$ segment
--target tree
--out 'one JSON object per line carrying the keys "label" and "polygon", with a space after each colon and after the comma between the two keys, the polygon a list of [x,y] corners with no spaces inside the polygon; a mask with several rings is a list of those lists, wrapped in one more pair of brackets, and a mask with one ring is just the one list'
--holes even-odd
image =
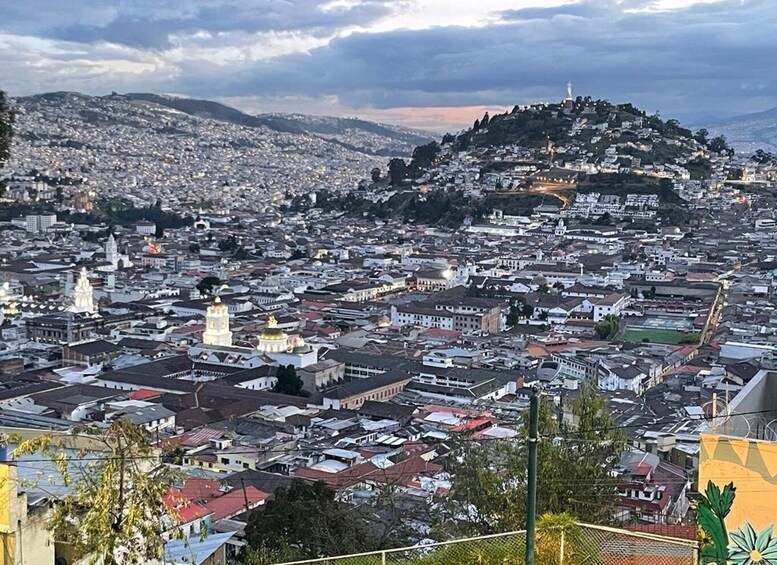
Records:
{"label": "tree", "polygon": [[189,246],[189,252],[190,252],[194,254],[199,254],[201,250],[200,244],[196,243],[191,243]]}
{"label": "tree", "polygon": [[235,235],[231,235],[226,238],[222,240],[218,243],[218,247],[220,251],[225,252],[233,252],[237,250],[239,246],[239,243]]}
{"label": "tree", "polygon": [[275,491],[274,498],[267,502],[263,509],[251,512],[246,527],[246,539],[249,550],[254,552],[269,551],[273,552],[295,550],[308,559],[367,551],[374,548],[372,537],[361,520],[354,513],[349,505],[336,500],[334,490],[322,482],[309,483],[295,478],[288,488],[281,488]]}
{"label": "tree", "polygon": [[88,448],[68,449],[70,437],[57,439],[49,435],[19,442],[13,456],[36,455],[50,458],[55,464],[63,483],[70,488],[68,495],[57,496],[47,525],[56,540],[66,543],[76,557],[89,556],[90,563],[106,565],[133,565],[161,559],[164,551],[164,533],[172,527],[164,518],[164,496],[179,477],[159,461],[147,431],[121,417],[104,430],[94,427],[78,427],[73,434],[82,438],[81,446],[88,440]]}
{"label": "tree", "polygon": [[303,390],[303,381],[297,374],[294,366],[290,364],[287,366],[279,366],[276,375],[277,380],[273,390],[276,392],[296,396],[308,396],[307,392]]}
{"label": "tree", "polygon": [[774,161],[776,157],[772,153],[764,151],[763,149],[759,149],[751,156],[751,160],[759,164],[767,164]]}
{"label": "tree", "polygon": [[0,169],[10,156],[11,144],[15,114],[11,108],[9,100],[4,92],[0,89]]}
{"label": "tree", "polygon": [[482,127],[484,127],[488,125],[489,123],[489,113],[486,111],[483,117],[480,122]]}
{"label": "tree", "polygon": [[709,141],[708,137],[709,133],[707,129],[703,128],[699,130],[694,134],[694,139],[702,145],[707,146]]}
{"label": "tree", "polygon": [[728,143],[725,135],[720,135],[708,141],[707,146],[709,150],[715,153],[719,153],[728,151],[729,149]]}
{"label": "tree", "polygon": [[381,180],[382,176],[382,173],[380,168],[378,167],[374,167],[371,171],[371,179],[373,183],[377,183]]}
{"label": "tree", "polygon": [[594,326],[594,330],[600,339],[612,339],[618,331],[620,318],[616,315],[608,314]]}
{"label": "tree", "polygon": [[682,337],[679,342],[681,344],[689,344],[694,345],[698,344],[700,340],[700,335],[693,333],[685,333]]}
{"label": "tree", "polygon": [[441,150],[440,146],[437,142],[433,141],[427,144],[418,146],[414,149],[408,169],[411,174],[416,177],[421,175],[427,168],[431,166],[434,160]]}
{"label": "tree", "polygon": [[[618,455],[625,447],[625,438],[615,425],[607,409],[606,400],[598,395],[595,384],[586,381],[570,408],[571,421],[559,421],[546,396],[540,398],[539,425],[537,512],[559,514],[567,512],[582,521],[594,523],[609,523],[619,498],[616,485],[610,474],[618,460]],[[452,488],[449,496],[442,501],[444,527],[464,533],[486,534],[522,529],[525,525],[526,472],[528,459],[525,441],[497,440],[478,444],[471,441],[464,442],[447,460],[447,466],[452,475]],[[524,414],[520,437],[526,437],[528,415]]]}
{"label": "tree", "polygon": [[212,293],[214,287],[221,284],[221,280],[217,277],[213,276],[205,276],[195,287],[202,293],[208,294]]}
{"label": "tree", "polygon": [[403,158],[394,158],[390,160],[388,169],[389,173],[390,184],[393,186],[397,186],[403,183],[407,176],[407,166]]}

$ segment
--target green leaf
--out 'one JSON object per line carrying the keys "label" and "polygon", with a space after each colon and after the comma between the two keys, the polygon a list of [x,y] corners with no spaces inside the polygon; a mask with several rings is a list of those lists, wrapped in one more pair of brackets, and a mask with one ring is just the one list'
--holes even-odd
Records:
{"label": "green leaf", "polygon": [[714,544],[705,546],[709,557],[713,559],[721,565],[725,565],[727,557],[728,536],[724,524],[713,512],[707,505],[700,503],[697,510],[697,521],[704,531],[711,539]]}
{"label": "green leaf", "polygon": [[734,501],[736,488],[733,483],[729,483],[724,488],[721,494],[720,501],[720,507],[718,510],[718,514],[721,518],[725,518],[730,512]]}

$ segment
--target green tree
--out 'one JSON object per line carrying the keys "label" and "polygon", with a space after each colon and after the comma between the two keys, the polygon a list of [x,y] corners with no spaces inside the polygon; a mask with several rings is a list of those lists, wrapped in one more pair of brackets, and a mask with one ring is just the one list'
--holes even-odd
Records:
{"label": "green tree", "polygon": [[81,438],[81,446],[87,439],[89,447],[71,449],[68,437],[46,435],[19,442],[12,456],[36,455],[51,459],[55,463],[62,482],[69,490],[68,494],[56,497],[47,525],[56,540],[65,543],[76,557],[88,557],[90,564],[113,565],[134,565],[162,559],[165,532],[181,533],[165,519],[163,499],[168,490],[179,477],[160,461],[147,431],[124,418],[113,421],[108,428],[78,427],[73,434]]}
{"label": "green tree", "polygon": [[681,344],[692,344],[694,345],[699,343],[700,337],[698,334],[692,333],[685,333],[682,337],[679,342]]}
{"label": "green tree", "polygon": [[411,174],[415,177],[420,176],[426,169],[430,167],[441,150],[440,146],[437,142],[433,141],[430,143],[416,147],[413,152],[411,161],[408,167]]}
{"label": "green tree", "polygon": [[239,243],[235,235],[229,235],[228,237],[222,240],[218,243],[218,247],[220,251],[225,252],[233,252],[237,250],[239,246]]}
{"label": "green tree", "polygon": [[303,390],[303,381],[297,374],[294,366],[290,364],[287,366],[279,366],[276,373],[277,380],[273,390],[276,392],[296,396],[308,396],[307,392]]}
{"label": "green tree", "polygon": [[11,107],[9,99],[4,92],[0,89],[0,169],[10,156],[11,143],[13,132],[13,126],[15,115]]}
{"label": "green tree", "polygon": [[725,135],[720,135],[708,141],[707,147],[711,152],[718,153],[725,152],[729,150],[729,146]]}
{"label": "green tree", "polygon": [[[619,499],[615,483],[610,474],[625,446],[625,438],[615,425],[607,409],[606,400],[598,395],[594,383],[584,383],[569,410],[570,421],[560,421],[546,397],[541,397],[539,414],[538,481],[537,513],[570,513],[582,521],[608,524]],[[522,529],[525,525],[525,511],[527,456],[526,443],[512,440],[499,440],[478,444],[466,440],[446,462],[452,477],[451,494],[441,501],[443,509],[441,520],[445,529],[466,534],[487,534]],[[527,427],[525,414],[520,437],[526,437]]]}
{"label": "green tree", "polygon": [[310,483],[295,478],[289,487],[276,490],[274,497],[261,510],[253,511],[249,516],[245,531],[249,552],[281,552],[298,551],[305,558],[332,556],[371,550],[375,548],[372,536],[361,519],[354,513],[351,506],[336,500],[334,491],[323,482]]}
{"label": "green tree", "polygon": [[707,129],[703,128],[695,133],[693,137],[696,141],[702,145],[707,146],[709,139],[708,137],[709,133]]}
{"label": "green tree", "polygon": [[391,186],[397,186],[404,183],[408,173],[407,166],[403,158],[395,158],[390,160],[388,169],[390,182]]}
{"label": "green tree", "polygon": [[540,436],[545,440],[540,442],[538,453],[538,513],[557,513],[570,512],[584,522],[601,524],[611,522],[613,512],[619,500],[616,484],[612,479],[611,471],[617,463],[619,454],[625,447],[625,436],[616,426],[607,407],[607,400],[598,394],[596,383],[588,381],[583,384],[571,406],[571,418],[560,422],[554,418],[547,400],[540,412]]}
{"label": "green tree", "polygon": [[371,179],[373,183],[377,183],[381,180],[382,176],[382,173],[380,168],[378,167],[374,167],[371,171]]}
{"label": "green tree", "polygon": [[612,339],[618,331],[620,318],[617,316],[611,314],[606,316],[594,326],[594,330],[600,339]]}
{"label": "green tree", "polygon": [[206,276],[195,286],[201,293],[208,294],[212,293],[214,288],[215,287],[221,284],[221,280],[217,277],[213,276]]}

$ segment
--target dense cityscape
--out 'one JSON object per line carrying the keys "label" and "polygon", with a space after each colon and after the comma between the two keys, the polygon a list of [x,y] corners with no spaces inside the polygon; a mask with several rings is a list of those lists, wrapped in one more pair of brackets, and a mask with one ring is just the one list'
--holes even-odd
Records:
{"label": "dense cityscape", "polygon": [[0,99],[0,565],[279,565],[292,563],[428,565],[672,564],[767,565],[777,562],[773,495],[777,471],[777,163],[766,113],[690,127],[625,100],[613,101],[581,94],[561,78],[556,98],[477,111],[470,126],[432,132],[347,117],[245,112],[210,100],[151,94],[95,95],[64,91]]}

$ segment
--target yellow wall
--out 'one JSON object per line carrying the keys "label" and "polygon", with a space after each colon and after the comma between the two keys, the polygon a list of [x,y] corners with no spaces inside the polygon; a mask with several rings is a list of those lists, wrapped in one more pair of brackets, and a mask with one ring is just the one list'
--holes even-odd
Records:
{"label": "yellow wall", "polygon": [[777,523],[777,443],[772,442],[703,434],[701,440],[699,479],[699,490],[703,493],[709,480],[721,488],[732,481],[737,490],[732,508],[726,520],[727,531],[731,532],[740,527],[747,521],[758,531],[771,524]]}
{"label": "yellow wall", "polygon": [[45,528],[46,516],[46,509],[41,509],[34,514],[27,514],[27,495],[19,494],[15,466],[5,463],[0,463],[0,565],[54,565],[55,548],[51,533]]}
{"label": "yellow wall", "polygon": [[16,497],[16,493],[17,489],[15,479],[16,479],[15,470],[11,465],[5,464],[0,464],[0,536],[2,540],[0,555],[0,565],[13,565],[15,562],[16,551],[15,534],[15,524],[12,524],[12,503]]}

